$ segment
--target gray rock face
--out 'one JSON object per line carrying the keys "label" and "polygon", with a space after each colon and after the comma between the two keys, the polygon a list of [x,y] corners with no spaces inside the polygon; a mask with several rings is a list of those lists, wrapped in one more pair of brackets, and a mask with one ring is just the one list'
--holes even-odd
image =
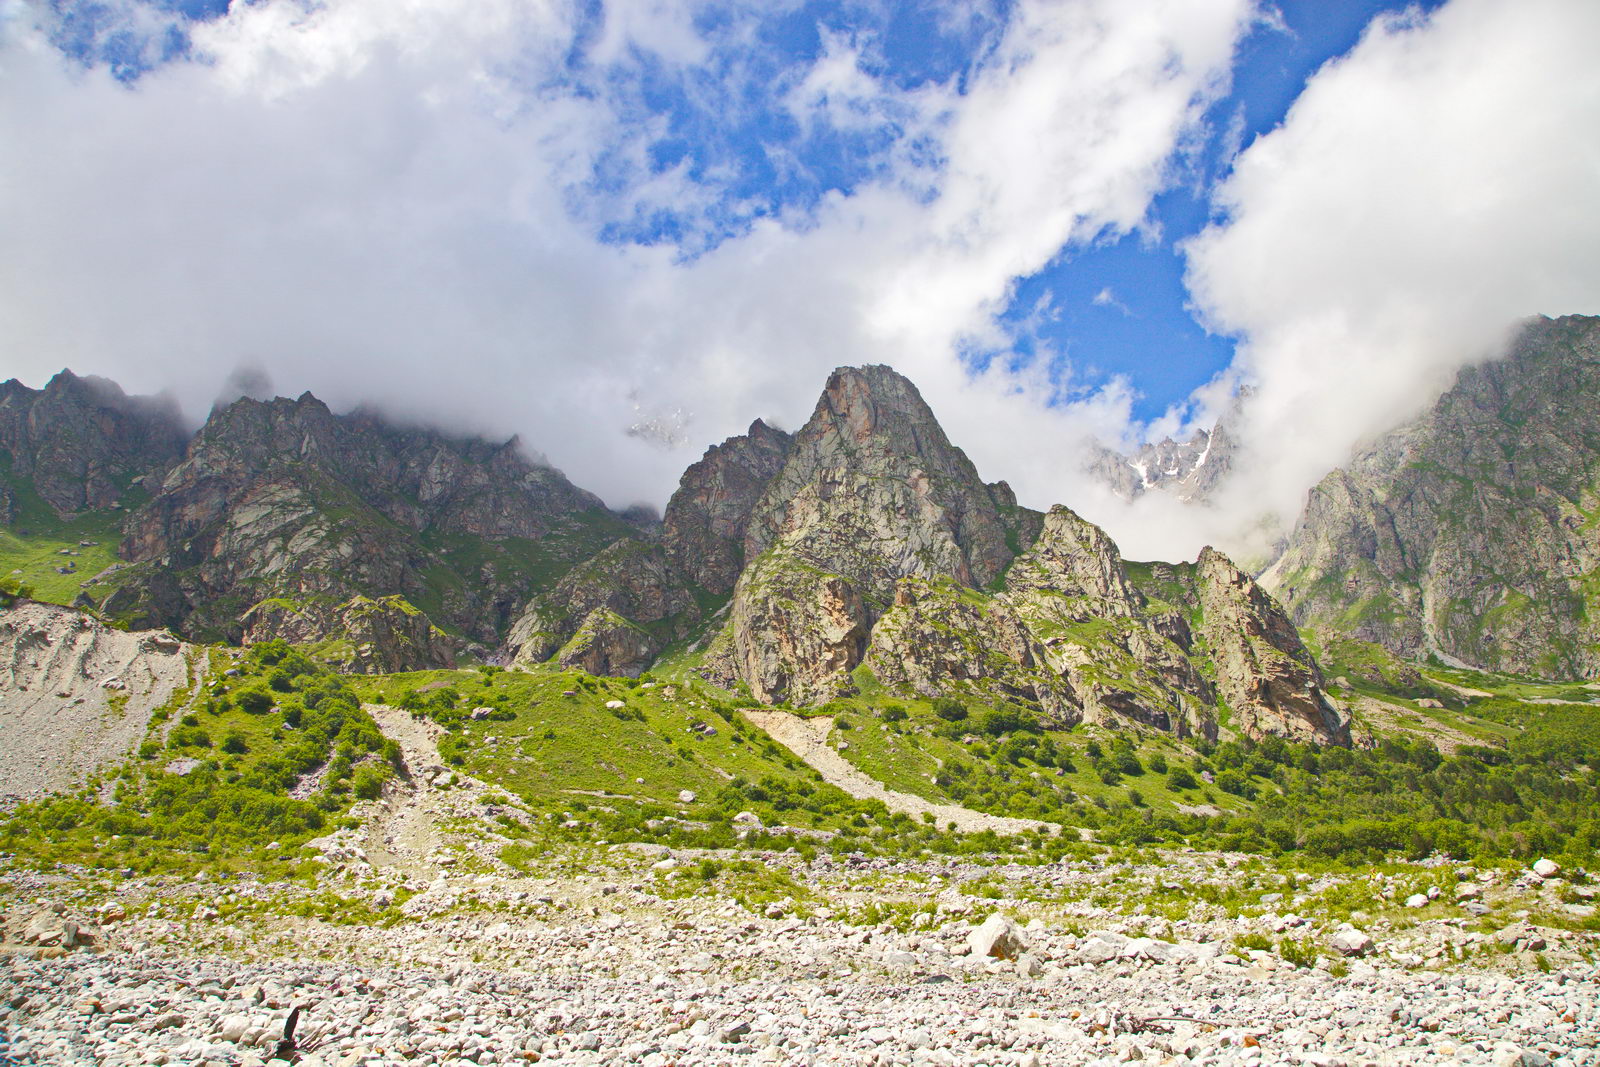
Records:
{"label": "gray rock face", "polygon": [[744,565],[744,542],[751,515],[770,481],[781,470],[792,443],[791,436],[755,420],[745,435],[732,437],[713,447],[685,472],[663,516],[663,546],[674,569],[716,596],[730,594]]}
{"label": "gray rock face", "polygon": [[1284,602],[1296,623],[1379,643],[1406,657],[1435,653],[1487,669],[1571,679],[1600,675],[1600,545],[1593,528],[1600,483],[1600,318],[1576,316],[1528,323],[1503,359],[1463,370],[1452,387],[1424,415],[1378,439],[1313,489],[1285,552],[1261,579]]}
{"label": "gray rock face", "polygon": [[966,587],[993,582],[1013,557],[1023,529],[1009,488],[985,486],[967,456],[950,443],[913,384],[885,366],[835,370],[807,424],[796,436],[781,472],[770,482],[756,506],[745,537],[744,558],[750,561],[735,587],[727,632],[708,659],[710,676],[744,681],[759,699],[816,702],[849,688],[848,672],[861,662],[870,628],[894,600],[896,584],[903,578],[948,579]]}
{"label": "gray rock face", "polygon": [[319,601],[300,603],[271,598],[256,605],[243,617],[244,639],[248,644],[278,638],[297,644],[323,642],[333,636],[337,641],[318,650],[321,657],[345,671],[356,673],[381,673],[454,665],[465,644],[444,633],[421,612],[399,596],[374,598],[359,595],[337,605]]}
{"label": "gray rock face", "polygon": [[985,586],[997,578],[1016,553],[1009,543],[1015,538],[992,494],[964,453],[951,444],[913,384],[886,366],[838,369],[832,374],[810,420],[797,435],[786,463],[758,502],[746,537],[745,558],[751,561],[772,546],[781,544],[802,558],[839,574],[881,605],[892,599],[894,583],[901,577],[949,577],[965,585]]}
{"label": "gray rock face", "polygon": [[707,657],[707,675],[725,685],[746,684],[759,702],[822,703],[851,688],[849,673],[862,661],[871,624],[869,611],[857,589],[843,577],[811,566],[792,551],[777,548],[758,557],[741,575],[733,597],[728,626]]}
{"label": "gray rock face", "polygon": [[[128,397],[117,384],[97,377],[81,378],[64,369],[41,390],[33,390],[13,379],[0,384],[0,453],[9,458],[10,476],[27,480],[52,508],[62,515],[119,504],[134,477],[160,474],[181,456],[186,435],[176,405],[166,397]],[[3,485],[6,472],[0,472],[0,512],[13,511],[14,490]],[[10,524],[12,516],[0,513],[0,518]]]}
{"label": "gray rock face", "polygon": [[556,659],[564,667],[580,669],[595,675],[638,677],[661,651],[661,646],[654,636],[628,619],[609,609],[598,608],[588,615],[571,638],[557,652]]}
{"label": "gray rock face", "polygon": [[1271,734],[1292,740],[1349,745],[1349,720],[1324,693],[1321,673],[1283,609],[1254,581],[1237,568],[1226,557],[1208,546],[1198,559],[1198,582],[1204,614],[1202,633],[1216,667],[1218,691],[1236,714],[1240,731],[1253,738]]}

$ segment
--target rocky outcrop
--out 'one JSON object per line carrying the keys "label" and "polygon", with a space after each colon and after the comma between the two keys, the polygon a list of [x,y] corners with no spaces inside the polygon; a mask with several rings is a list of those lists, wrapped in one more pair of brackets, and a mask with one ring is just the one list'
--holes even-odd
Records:
{"label": "rocky outcrop", "polygon": [[134,564],[104,609],[127,618],[159,620],[207,637],[242,638],[241,616],[262,601],[281,597],[297,604],[343,604],[355,597],[400,597],[427,610],[430,622],[487,644],[496,643],[539,584],[632,530],[556,471],[527,457],[515,440],[500,445],[390,424],[371,413],[336,415],[308,393],[297,400],[241,400],[215,411],[159,486],[154,498],[130,518],[121,552]]}
{"label": "rocky outcrop", "polygon": [[1466,369],[1426,413],[1375,441],[1313,488],[1285,552],[1261,579],[1288,607],[1297,624],[1378,643],[1405,657],[1436,656],[1490,670],[1571,679],[1600,677],[1600,542],[1595,535],[1595,515],[1600,512],[1600,407],[1600,318],[1576,316],[1528,323],[1501,359]]}
{"label": "rocky outcrop", "polygon": [[[114,382],[94,377],[83,378],[63,369],[40,390],[31,389],[14,379],[0,383],[0,458],[10,469],[0,468],[0,488],[8,478],[25,481],[60,515],[119,506],[134,480],[159,475],[180,458],[186,436],[176,404],[166,397],[129,397]],[[10,513],[14,508],[13,490],[7,489],[4,495],[11,505],[0,510]],[[9,524],[14,517],[0,516]]]}
{"label": "rocky outcrop", "polygon": [[1318,666],[1285,612],[1261,587],[1220,552],[1208,547],[1201,552],[1196,569],[1203,620],[1200,630],[1216,671],[1217,690],[1233,713],[1237,730],[1249,737],[1272,735],[1298,741],[1349,745],[1349,719],[1327,698]]}
{"label": "rocky outcrop", "polygon": [[744,542],[752,513],[769,483],[782,468],[793,438],[757,419],[744,435],[735,436],[707,450],[704,457],[686,470],[663,515],[663,548],[676,571],[714,595],[730,594],[744,566]]}
{"label": "rocky outcrop", "polygon": [[454,666],[466,643],[445,634],[414,606],[399,596],[373,598],[358,596],[339,604],[317,601],[303,603],[275,597],[255,605],[242,619],[247,644],[277,638],[297,644],[315,644],[318,656],[343,671],[354,673],[379,673]]}
{"label": "rocky outcrop", "polygon": [[638,677],[662,650],[654,636],[626,618],[611,610],[600,608],[590,613],[583,621],[574,634],[559,650],[555,657],[560,666],[584,670],[595,675]]}
{"label": "rocky outcrop", "polygon": [[623,619],[635,630],[645,627],[652,631],[649,644],[657,652],[662,643],[684,638],[700,618],[699,607],[660,545],[626,539],[617,541],[568,573],[551,591],[534,598],[513,626],[506,642],[516,663],[537,663],[548,659],[564,646],[600,611]]}
{"label": "rocky outcrop", "polygon": [[707,657],[707,676],[729,686],[745,683],[754,697],[763,703],[790,702],[804,705],[824,702],[851,689],[850,672],[862,661],[872,618],[858,590],[842,576],[816,568],[791,550],[779,547],[765,552],[743,571],[734,593],[725,634]]}
{"label": "rocky outcrop", "polygon": [[1004,598],[989,597],[945,580],[935,583],[909,578],[898,585],[894,604],[873,627],[865,662],[878,681],[896,690],[928,697],[958,695],[985,702],[1009,702],[1037,706],[1045,723],[1065,727],[1083,719],[1083,704],[1069,680],[1051,669],[1047,653],[1033,631],[1018,618]]}

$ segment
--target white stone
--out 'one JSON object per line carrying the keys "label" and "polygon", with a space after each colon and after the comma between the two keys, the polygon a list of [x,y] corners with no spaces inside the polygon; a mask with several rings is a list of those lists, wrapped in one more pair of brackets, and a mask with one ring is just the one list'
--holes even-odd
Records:
{"label": "white stone", "polygon": [[1533,864],[1531,869],[1542,879],[1548,879],[1553,878],[1560,873],[1561,867],[1555,862],[1547,858],[1541,858]]}
{"label": "white stone", "polygon": [[967,942],[969,954],[974,957],[987,957],[1005,960],[1015,960],[1028,949],[1027,938],[1010,918],[998,912],[991,915],[977,928],[968,935]]}
{"label": "white stone", "polygon": [[1374,945],[1372,938],[1367,933],[1356,928],[1347,923],[1342,923],[1335,931],[1331,939],[1331,946],[1345,956],[1362,955],[1370,951]]}

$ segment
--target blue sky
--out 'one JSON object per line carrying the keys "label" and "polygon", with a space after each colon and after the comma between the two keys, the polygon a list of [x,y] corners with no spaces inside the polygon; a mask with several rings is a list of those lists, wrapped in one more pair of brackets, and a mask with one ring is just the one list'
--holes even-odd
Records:
{"label": "blue sky", "polygon": [[[911,376],[986,477],[1009,479],[1031,506],[1065,502],[1104,522],[1137,553],[1178,555],[1292,520],[1308,487],[1363,439],[1425,405],[1462,365],[1487,357],[1522,316],[1600,311],[1600,77],[1584,43],[1600,37],[1600,6],[1589,0],[1460,0],[1423,4],[1298,0],[413,0],[0,0],[0,341],[26,382],[67,367],[174,394],[199,419],[237,368],[260,368],[284,391],[528,442],[611,504],[664,503],[686,463],[757,415],[791,428],[806,417],[830,368],[886,361]],[[1122,509],[1082,469],[1090,439],[1122,448],[1205,424],[1245,382],[1254,396],[1239,428],[1238,495],[1204,514]]]}
{"label": "blue sky", "polygon": [[[582,0],[572,8],[573,32],[563,63],[533,88],[539,92],[607,96],[632,126],[649,132],[644,146],[629,138],[598,154],[585,179],[568,190],[575,214],[595,217],[596,234],[606,243],[672,247],[684,259],[701,255],[763,218],[803,218],[828,194],[850,194],[863,183],[884,180],[905,153],[932,172],[939,167],[939,145],[917,131],[914,116],[887,99],[859,110],[854,123],[805,122],[782,95],[834,46],[854,49],[864,72],[900,93],[941,85],[962,93],[972,75],[990,59],[1013,11],[1009,0],[953,8],[942,2],[864,3],[806,0],[752,17],[745,5],[711,3],[694,12],[693,28],[709,45],[700,61],[684,66],[632,45],[627,63],[594,54],[608,16],[600,0]],[[1279,124],[1311,75],[1328,60],[1350,51],[1369,22],[1380,13],[1437,7],[1389,0],[1332,3],[1290,0],[1265,6],[1237,46],[1230,91],[1209,106],[1198,139],[1170,161],[1170,178],[1136,231],[1113,230],[1065,246],[1045,267],[1014,279],[1014,294],[998,314],[1008,333],[1003,348],[989,341],[965,350],[972,366],[1040,359],[1053,363],[1066,400],[1101,387],[1114,375],[1132,383],[1134,418],[1154,420],[1227,368],[1234,355],[1233,338],[1209,333],[1189,310],[1181,245],[1212,218],[1211,191],[1240,149]],[[63,52],[86,65],[103,67],[131,87],[152,70],[190,59],[188,28],[227,15],[224,0],[161,0],[147,5],[153,20],[141,29],[127,17],[139,4],[51,0],[59,19],[52,38]],[[641,180],[675,171],[711,195],[685,207],[629,199]]]}

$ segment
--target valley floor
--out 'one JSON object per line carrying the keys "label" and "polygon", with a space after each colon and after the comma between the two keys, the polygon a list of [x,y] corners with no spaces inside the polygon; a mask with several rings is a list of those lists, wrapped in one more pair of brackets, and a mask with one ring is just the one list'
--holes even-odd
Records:
{"label": "valley floor", "polygon": [[[7,873],[7,956],[0,960],[0,1062],[23,1064],[263,1064],[273,1055],[289,1010],[298,1004],[300,1065],[413,1064],[1068,1064],[1140,1061],[1152,1064],[1600,1064],[1600,969],[1583,957],[1593,947],[1527,926],[1514,942],[1474,954],[1458,920],[1439,920],[1380,940],[1370,953],[1298,967],[1276,953],[1243,947],[1251,934],[1303,921],[1287,910],[1231,919],[1169,920],[1070,898],[1072,886],[1115,887],[1225,878],[1235,858],[1173,854],[1152,865],[1105,869],[818,859],[806,865],[780,853],[753,857],[805,886],[804,899],[756,900],[703,886],[685,858],[621,847],[548,857],[536,875],[436,870],[431,877],[375,878],[357,861],[343,868],[338,890],[250,881],[184,882]],[[997,904],[1016,917],[1014,961],[971,952],[974,931]],[[75,921],[88,948],[36,947],[75,939],[63,930]]]}

